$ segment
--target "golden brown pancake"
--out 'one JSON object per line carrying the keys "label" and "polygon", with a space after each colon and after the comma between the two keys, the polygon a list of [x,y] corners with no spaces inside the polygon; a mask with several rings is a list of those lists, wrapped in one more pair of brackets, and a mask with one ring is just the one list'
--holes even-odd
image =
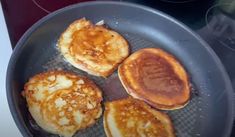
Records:
{"label": "golden brown pancake", "polygon": [[105,106],[104,117],[103,119],[105,132],[107,136],[108,137],[175,137],[174,132],[170,118],[165,114],[154,109],[153,109],[144,102],[140,100],[134,99],[130,97],[129,98],[106,103]]}
{"label": "golden brown pancake", "polygon": [[58,42],[58,46],[61,52],[65,59],[75,67],[82,70],[87,72],[93,75],[106,77],[110,75],[124,59],[128,56],[129,52],[129,47],[127,42],[121,35],[116,32],[106,28],[101,25],[94,25],[89,21],[83,18],[72,23],[60,37]]}
{"label": "golden brown pancake", "polygon": [[102,100],[102,96],[101,92],[97,86],[91,81],[87,78],[70,73],[62,71],[50,71],[34,75],[25,85],[23,94],[26,98],[27,103],[29,111],[36,122],[41,128],[51,133],[52,133],[67,137],[71,137],[77,131],[88,127],[94,124],[96,120],[101,116],[102,112],[101,102]]}
{"label": "golden brown pancake", "polygon": [[135,98],[137,98],[145,101],[154,107],[159,109],[166,110],[171,110],[181,108],[185,106],[188,102],[190,98],[190,93],[189,82],[187,74],[183,67],[173,56],[166,52],[161,49],[155,48],[146,48],[138,51],[129,56],[119,67],[118,71],[120,80],[128,93]]}

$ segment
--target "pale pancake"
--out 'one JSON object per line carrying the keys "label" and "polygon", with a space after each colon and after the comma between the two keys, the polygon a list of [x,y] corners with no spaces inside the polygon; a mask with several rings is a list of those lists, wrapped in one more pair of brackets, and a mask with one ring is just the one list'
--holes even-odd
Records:
{"label": "pale pancake", "polygon": [[105,106],[104,118],[103,119],[105,132],[107,136],[108,137],[175,137],[174,132],[170,118],[165,114],[156,110],[153,109],[144,102],[136,99],[130,98],[126,98],[128,99],[124,99],[106,103]]}
{"label": "pale pancake", "polygon": [[51,71],[34,75],[25,85],[23,94],[26,98],[27,103],[29,111],[36,122],[41,128],[51,133],[52,133],[67,137],[71,137],[77,131],[81,129],[86,128],[90,126],[95,123],[96,119],[100,117],[102,113],[101,100],[102,102],[102,96],[101,92],[97,86],[90,80],[84,77],[80,76],[70,73],[62,71]]}

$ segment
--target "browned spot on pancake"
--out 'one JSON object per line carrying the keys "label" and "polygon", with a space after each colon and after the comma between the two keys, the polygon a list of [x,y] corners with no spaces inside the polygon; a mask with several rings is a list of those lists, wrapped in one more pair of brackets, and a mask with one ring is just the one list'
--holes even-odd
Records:
{"label": "browned spot on pancake", "polygon": [[138,79],[139,83],[141,83],[140,86],[143,90],[156,93],[156,94],[160,94],[170,96],[174,96],[178,94],[178,92],[182,92],[183,88],[183,84],[182,80],[178,78],[174,71],[172,67],[165,59],[155,55],[149,54],[143,54],[141,58],[132,62],[137,62],[135,63],[129,63],[135,66],[128,69],[136,69],[131,71],[137,71],[139,75],[135,75],[136,79]]}
{"label": "browned spot on pancake", "polygon": [[[104,54],[107,54],[112,51],[110,51],[110,45],[108,42],[112,37],[113,36],[109,34],[107,30],[102,27],[96,26],[90,26],[83,28],[74,32],[72,37],[73,39],[70,46],[70,51],[72,55],[80,55],[89,56],[91,60],[96,61],[100,61],[104,63],[109,60],[104,60],[106,55]],[[111,63],[115,63],[113,62],[108,62]]]}

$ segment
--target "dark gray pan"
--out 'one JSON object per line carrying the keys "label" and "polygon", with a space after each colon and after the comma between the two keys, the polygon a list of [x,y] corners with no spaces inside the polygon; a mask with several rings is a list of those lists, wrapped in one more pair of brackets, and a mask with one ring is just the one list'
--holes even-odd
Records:
{"label": "dark gray pan", "polygon": [[[166,111],[172,119],[175,129],[176,135],[180,137],[228,137],[231,131],[233,119],[233,106],[232,97],[233,93],[230,81],[226,72],[219,59],[206,43],[188,28],[174,19],[163,13],[147,7],[128,3],[116,2],[88,2],[70,6],[55,12],[43,18],[29,29],[23,36],[18,43],[13,53],[8,67],[7,76],[7,96],[10,109],[15,121],[23,136],[57,136],[49,134],[38,127],[29,115],[24,98],[20,94],[23,89],[24,83],[32,76],[43,71],[55,69],[64,69],[78,74],[87,76],[95,81],[101,87],[104,92],[105,101],[122,97],[123,89],[117,77],[116,71],[113,75],[106,79],[95,77],[76,69],[64,61],[56,48],[56,44],[57,40],[60,35],[70,23],[77,19],[84,17],[94,22],[104,20],[108,27],[122,34],[128,41],[131,47],[131,52],[146,47],[159,47],[173,54],[184,66],[189,74],[193,89],[191,101],[185,108],[173,111]],[[78,132],[75,136],[82,136],[93,137],[105,136],[102,123],[102,117],[94,126]]]}

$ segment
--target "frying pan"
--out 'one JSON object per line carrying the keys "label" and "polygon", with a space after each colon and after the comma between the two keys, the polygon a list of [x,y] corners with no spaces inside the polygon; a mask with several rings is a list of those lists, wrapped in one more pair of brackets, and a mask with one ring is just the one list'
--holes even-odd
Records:
{"label": "frying pan", "polygon": [[[42,130],[32,119],[27,109],[25,100],[21,95],[24,83],[31,77],[36,74],[44,71],[56,69],[62,69],[86,76],[95,81],[104,93],[104,101],[110,100],[117,98],[122,97],[123,88],[121,85],[116,72],[106,79],[89,75],[88,74],[73,67],[66,62],[60,54],[56,47],[56,43],[61,33],[65,30],[67,26],[75,20],[84,17],[93,22],[97,22],[103,20],[108,27],[120,33],[126,38],[130,45],[132,53],[139,49],[147,47],[157,47],[165,50],[172,54],[181,62],[188,72],[193,87],[191,101],[185,108],[172,111],[164,111],[170,115],[174,125],[177,137],[226,137],[230,136],[233,120],[233,104],[232,97],[233,93],[231,84],[227,74],[219,59],[207,44],[187,27],[165,14],[156,10],[143,6],[129,3],[117,2],[86,2],[64,8],[48,15],[32,26],[23,36],[17,44],[10,60],[7,72],[7,78],[6,82],[8,103],[13,117],[22,135],[26,137],[39,136],[51,137],[57,135],[52,135]],[[94,126],[78,132],[75,136],[96,137],[105,136],[101,117]]]}

